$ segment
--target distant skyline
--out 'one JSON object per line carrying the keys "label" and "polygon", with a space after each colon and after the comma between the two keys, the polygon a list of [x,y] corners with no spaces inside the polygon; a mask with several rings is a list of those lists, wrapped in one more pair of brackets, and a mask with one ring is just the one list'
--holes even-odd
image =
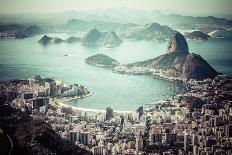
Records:
{"label": "distant skyline", "polygon": [[116,7],[125,7],[146,10],[173,10],[181,12],[189,13],[194,14],[210,14],[208,15],[217,14],[232,14],[232,0],[0,0],[0,13],[23,13],[34,12],[38,13],[43,12],[47,13],[48,12],[58,12],[74,10],[74,11],[83,10],[89,10],[98,8],[105,9]]}

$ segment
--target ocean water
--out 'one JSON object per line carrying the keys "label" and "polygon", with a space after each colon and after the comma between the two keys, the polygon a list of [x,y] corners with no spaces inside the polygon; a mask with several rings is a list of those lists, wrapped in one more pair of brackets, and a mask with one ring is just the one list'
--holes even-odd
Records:
{"label": "ocean water", "polygon": [[[82,85],[94,92],[93,96],[70,102],[68,104],[82,108],[103,109],[110,106],[117,110],[136,110],[140,106],[164,99],[170,98],[177,94],[181,93],[185,91],[183,85],[179,83],[175,83],[159,79],[155,79],[150,76],[142,75],[130,75],[113,73],[111,70],[88,65],[84,62],[85,58],[95,54],[102,53],[107,55],[123,63],[129,63],[153,58],[165,53],[166,51],[167,42],[163,43],[159,43],[150,41],[131,41],[127,40],[119,47],[114,48],[94,47],[84,46],[79,43],[69,44],[65,43],[57,44],[52,44],[44,46],[36,42],[43,36],[37,36],[23,39],[0,39],[0,80],[21,79],[37,75],[53,77],[64,81],[69,84],[77,83]],[[192,41],[188,41],[189,45],[190,51],[199,54],[204,58],[218,71],[228,75],[232,75],[232,56],[231,52],[232,46],[231,41],[216,41],[210,40],[200,42]],[[48,36],[57,36],[65,39],[72,34],[51,34]],[[66,54],[69,56],[64,56]]]}

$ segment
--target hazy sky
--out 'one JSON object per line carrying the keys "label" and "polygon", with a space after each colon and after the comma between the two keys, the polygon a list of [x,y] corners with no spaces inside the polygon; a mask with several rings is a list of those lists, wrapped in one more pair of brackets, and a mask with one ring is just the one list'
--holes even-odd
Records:
{"label": "hazy sky", "polygon": [[57,12],[71,10],[85,10],[97,8],[125,7],[143,9],[149,10],[158,9],[170,9],[178,11],[193,13],[198,13],[209,14],[216,13],[231,14],[232,6],[232,0],[0,0],[0,12],[14,13],[37,12]]}

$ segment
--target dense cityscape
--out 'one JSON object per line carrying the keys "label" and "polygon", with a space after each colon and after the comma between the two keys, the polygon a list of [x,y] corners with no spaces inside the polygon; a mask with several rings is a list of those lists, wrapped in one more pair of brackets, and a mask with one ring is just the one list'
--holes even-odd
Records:
{"label": "dense cityscape", "polygon": [[5,103],[10,105],[26,113],[35,119],[41,119],[46,120],[61,137],[69,140],[83,149],[91,152],[95,155],[118,154],[161,154],[165,155],[178,154],[191,154],[195,155],[220,154],[232,154],[232,148],[231,140],[232,136],[232,102],[230,99],[232,98],[231,87],[232,89],[231,77],[223,76],[216,76],[213,80],[195,81],[189,81],[190,89],[186,94],[176,96],[172,99],[151,104],[147,110],[140,106],[136,112],[115,111],[109,107],[104,111],[73,108],[64,104],[66,99],[74,99],[77,97],[85,97],[91,92],[82,86],[75,85],[67,86],[63,82],[49,78],[42,78],[38,75],[37,77],[24,80],[2,82],[0,94]]}
{"label": "dense cityscape", "polygon": [[0,0],[0,155],[232,155],[232,21],[232,1],[228,0],[213,1],[209,0],[142,0],[49,0],[22,0],[18,1]]}

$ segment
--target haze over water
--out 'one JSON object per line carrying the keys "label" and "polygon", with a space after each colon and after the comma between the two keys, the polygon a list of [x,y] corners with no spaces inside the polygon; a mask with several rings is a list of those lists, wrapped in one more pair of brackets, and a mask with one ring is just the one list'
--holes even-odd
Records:
{"label": "haze over water", "polygon": [[[82,85],[94,92],[94,95],[77,101],[73,101],[68,104],[84,108],[99,109],[104,109],[110,106],[117,110],[134,110],[138,108],[138,106],[169,98],[184,91],[184,89],[181,85],[167,81],[153,78],[151,76],[139,75],[130,75],[114,73],[110,70],[87,65],[84,60],[88,57],[95,54],[102,53],[107,55],[123,63],[129,63],[137,61],[150,59],[165,53],[166,51],[167,42],[163,43],[159,43],[151,41],[133,41],[125,40],[121,46],[115,48],[93,47],[84,46],[79,43],[69,44],[65,43],[57,44],[53,44],[45,46],[38,44],[37,42],[41,36],[37,36],[19,40],[21,39],[6,39],[0,40],[0,80],[6,80],[18,78],[26,78],[37,75],[46,76],[52,76],[63,81],[70,84],[77,83]],[[232,66],[231,62],[232,58],[230,51],[232,47],[231,41],[210,40],[208,41],[188,41],[189,45],[190,51],[199,54],[205,59],[218,71],[228,75],[232,75]],[[64,39],[73,34],[54,34],[48,36],[57,36]],[[66,54],[69,56],[64,56]]]}

